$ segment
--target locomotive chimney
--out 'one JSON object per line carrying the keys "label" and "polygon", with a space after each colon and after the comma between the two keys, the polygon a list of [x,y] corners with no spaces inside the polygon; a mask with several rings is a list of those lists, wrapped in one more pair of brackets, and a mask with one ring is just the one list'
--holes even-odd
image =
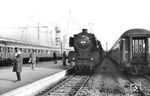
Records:
{"label": "locomotive chimney", "polygon": [[82,29],[83,34],[84,33],[87,33],[87,29]]}

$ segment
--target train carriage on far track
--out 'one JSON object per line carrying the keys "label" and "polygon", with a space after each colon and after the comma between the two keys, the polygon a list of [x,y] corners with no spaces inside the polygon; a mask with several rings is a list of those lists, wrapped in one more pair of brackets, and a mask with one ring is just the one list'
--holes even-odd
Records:
{"label": "train carriage on far track", "polygon": [[143,29],[131,29],[122,34],[122,35],[113,46],[109,52],[109,56],[115,60],[119,65],[118,66],[119,70],[129,74],[135,75],[142,74],[150,74],[150,31]]}

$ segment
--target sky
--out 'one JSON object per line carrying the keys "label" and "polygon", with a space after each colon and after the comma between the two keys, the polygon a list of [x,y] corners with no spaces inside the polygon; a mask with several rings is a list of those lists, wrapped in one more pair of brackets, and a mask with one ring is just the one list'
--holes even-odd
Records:
{"label": "sky", "polygon": [[[44,25],[51,26],[59,26],[62,32],[67,34],[68,37],[73,35],[82,31],[82,28],[88,28],[89,32],[94,33],[96,36],[98,40],[100,40],[102,45],[105,50],[106,48],[106,41],[108,44],[108,49],[110,49],[115,42],[120,36],[124,32],[130,29],[137,28],[144,28],[150,30],[150,1],[148,0],[1,0],[0,3],[0,30],[7,30],[13,28],[28,26],[37,26],[38,22],[41,26],[46,26]],[[20,39],[19,35],[15,31],[7,32],[1,31],[0,35],[8,34],[11,36],[15,33]],[[30,30],[30,32],[26,33],[26,34],[30,35],[30,39],[28,35],[26,38],[32,40],[32,35],[36,33]],[[40,35],[43,36],[45,35]]]}

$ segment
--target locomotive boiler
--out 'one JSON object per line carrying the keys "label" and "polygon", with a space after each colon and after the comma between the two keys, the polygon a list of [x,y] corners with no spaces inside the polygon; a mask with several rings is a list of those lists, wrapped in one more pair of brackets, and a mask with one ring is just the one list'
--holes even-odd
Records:
{"label": "locomotive boiler", "polygon": [[100,42],[101,41],[96,40],[96,38],[94,34],[90,33],[87,32],[87,29],[83,29],[81,33],[77,34],[74,35],[74,37],[70,37],[69,44],[69,46],[74,48],[74,51],[70,51],[68,55],[68,62],[70,63],[74,62],[75,64],[74,68],[77,73],[81,73],[82,75],[82,73],[91,72],[94,66],[100,62],[100,60],[102,57],[103,50],[101,45]]}
{"label": "locomotive boiler", "polygon": [[143,29],[132,29],[127,31],[117,40],[117,41],[114,45],[109,52],[109,55],[119,64],[118,67],[120,71],[127,73],[131,75],[146,74],[150,74],[150,31]]}

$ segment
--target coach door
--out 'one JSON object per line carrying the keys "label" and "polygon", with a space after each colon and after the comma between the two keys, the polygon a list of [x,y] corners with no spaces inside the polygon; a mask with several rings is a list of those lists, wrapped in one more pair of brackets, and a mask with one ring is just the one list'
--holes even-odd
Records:
{"label": "coach door", "polygon": [[142,63],[146,62],[146,39],[144,38],[133,38],[132,41],[132,62],[135,63]]}

